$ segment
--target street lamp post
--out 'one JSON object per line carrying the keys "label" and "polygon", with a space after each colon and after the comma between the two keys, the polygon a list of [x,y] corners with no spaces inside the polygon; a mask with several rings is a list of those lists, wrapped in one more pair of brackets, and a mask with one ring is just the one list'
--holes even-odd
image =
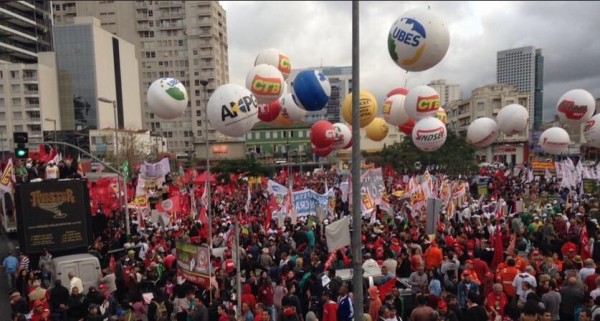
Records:
{"label": "street lamp post", "polygon": [[118,171],[122,174],[124,187],[122,189],[120,181],[118,184],[118,188],[119,198],[123,190],[125,191],[124,210],[125,208],[125,220],[126,234],[129,238],[130,233],[130,229],[129,212],[128,206],[127,191],[125,179],[125,172],[124,174],[120,165],[119,144],[118,132],[117,105],[117,101],[109,99],[103,97],[99,97],[98,101],[112,104],[113,108],[114,119],[115,149],[115,154],[117,163],[117,167]]}
{"label": "street lamp post", "polygon": [[[54,139],[56,141],[58,141],[57,132],[56,119],[50,118],[45,118],[44,120],[49,122],[53,122]],[[57,147],[56,145],[55,148]]]}

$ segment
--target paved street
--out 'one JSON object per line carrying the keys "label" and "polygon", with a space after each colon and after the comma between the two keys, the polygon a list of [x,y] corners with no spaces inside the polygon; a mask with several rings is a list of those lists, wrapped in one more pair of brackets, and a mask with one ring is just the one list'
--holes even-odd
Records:
{"label": "paved street", "polygon": [[[2,271],[0,274],[0,321],[10,321],[11,308],[10,308],[8,288],[6,275]],[[2,233],[0,235],[0,265],[11,249],[18,247],[18,241],[16,235],[12,235],[8,238],[6,234]]]}

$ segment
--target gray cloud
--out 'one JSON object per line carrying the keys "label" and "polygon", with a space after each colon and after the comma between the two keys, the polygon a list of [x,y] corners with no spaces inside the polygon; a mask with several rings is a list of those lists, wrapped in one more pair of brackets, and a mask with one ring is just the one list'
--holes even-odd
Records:
{"label": "gray cloud", "polygon": [[[558,98],[570,89],[581,88],[590,91],[594,97],[600,97],[600,38],[594,34],[600,27],[597,15],[600,10],[600,2],[413,2],[361,1],[360,6],[360,26],[361,88],[371,92],[382,102],[388,90],[405,85],[409,88],[440,78],[461,85],[464,97],[468,97],[473,89],[496,81],[496,51],[530,45],[542,49],[545,58],[544,119],[552,119]],[[230,68],[230,82],[243,84],[256,56],[261,50],[272,47],[280,49],[290,57],[293,68],[303,68],[325,66],[349,66],[352,60],[351,1],[277,2],[245,2],[227,1],[221,3],[227,12]],[[450,29],[450,47],[446,56],[438,65],[424,72],[407,73],[394,63],[387,52],[386,38],[393,21],[407,10],[428,5],[445,20]]]}

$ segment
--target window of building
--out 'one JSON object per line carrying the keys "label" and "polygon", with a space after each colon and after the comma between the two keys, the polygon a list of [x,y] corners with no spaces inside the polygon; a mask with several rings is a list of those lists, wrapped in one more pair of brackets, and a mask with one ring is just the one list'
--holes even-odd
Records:
{"label": "window of building", "polygon": [[304,136],[304,131],[300,130],[298,132],[298,136],[299,138],[303,138]]}
{"label": "window of building", "polygon": [[259,132],[255,132],[254,135],[254,139],[256,140],[260,139],[260,133]]}
{"label": "window of building", "polygon": [[247,133],[246,135],[246,139],[251,140],[252,138],[252,133]]}
{"label": "window of building", "polygon": [[202,120],[197,120],[197,125],[198,127],[202,126]]}
{"label": "window of building", "polygon": [[18,111],[14,111],[12,116],[13,120],[22,120],[22,112]]}
{"label": "window of building", "polygon": [[12,101],[12,106],[15,107],[20,107],[21,105],[21,98],[13,98]]}
{"label": "window of building", "polygon": [[202,110],[196,110],[196,115],[197,117],[201,117],[202,112],[200,111]]}
{"label": "window of building", "polygon": [[4,112],[0,112],[0,120],[6,120],[6,113]]}
{"label": "window of building", "polygon": [[20,75],[19,77],[19,71],[11,71],[11,79],[19,79]]}
{"label": "window of building", "polygon": [[20,87],[20,85],[18,84],[14,84],[12,85],[11,86],[11,92],[14,93],[19,93],[21,92]]}
{"label": "window of building", "polygon": [[273,139],[277,139],[278,137],[278,132],[273,132]]}
{"label": "window of building", "polygon": [[5,107],[5,100],[4,98],[0,98],[0,107]]}
{"label": "window of building", "polygon": [[202,135],[202,131],[200,130],[197,131],[197,136],[200,137],[204,136]]}
{"label": "window of building", "polygon": [[30,124],[30,128],[32,132],[41,132],[41,125],[37,124],[32,124],[31,126]]}
{"label": "window of building", "polygon": [[22,132],[23,130],[23,125],[17,125],[15,126],[14,127],[14,131],[18,132]]}
{"label": "window of building", "polygon": [[268,130],[265,134],[265,138],[267,139],[271,139],[271,132],[269,131]]}

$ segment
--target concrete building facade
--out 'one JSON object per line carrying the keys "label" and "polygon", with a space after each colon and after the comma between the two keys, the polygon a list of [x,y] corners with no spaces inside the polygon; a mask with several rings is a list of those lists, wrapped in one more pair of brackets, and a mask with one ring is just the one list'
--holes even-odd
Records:
{"label": "concrete building facade", "polygon": [[441,79],[437,80],[432,80],[427,86],[431,87],[437,91],[440,97],[440,103],[443,108],[445,106],[449,103],[447,102],[459,100],[463,97],[462,96],[460,88],[460,85],[456,84],[447,84],[445,79]]}

